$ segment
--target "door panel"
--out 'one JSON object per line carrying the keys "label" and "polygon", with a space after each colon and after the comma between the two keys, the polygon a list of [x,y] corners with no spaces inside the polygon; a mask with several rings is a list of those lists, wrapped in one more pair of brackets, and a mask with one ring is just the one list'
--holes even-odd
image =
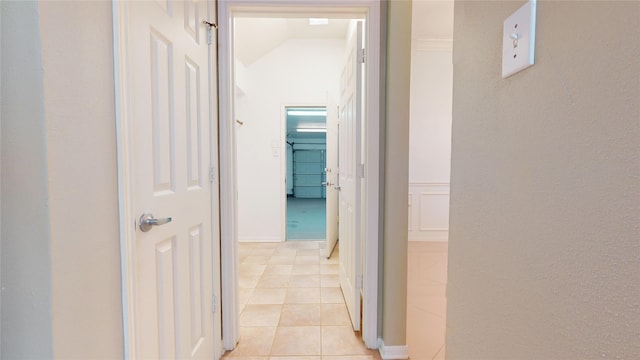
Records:
{"label": "door panel", "polygon": [[326,125],[327,129],[326,138],[326,181],[326,241],[324,255],[326,258],[330,258],[338,240],[338,192],[333,185],[337,184],[338,162],[338,106],[332,98],[327,101],[327,112]]}
{"label": "door panel", "polygon": [[135,183],[132,198],[136,214],[151,213],[157,218],[172,217],[171,221],[161,226],[153,226],[147,233],[137,228],[133,246],[136,261],[134,287],[136,332],[135,339],[136,358],[169,358],[210,359],[214,358],[214,318],[212,308],[214,266],[213,262],[214,238],[212,231],[212,184],[205,179],[212,159],[210,137],[210,120],[215,115],[211,113],[209,84],[210,80],[209,49],[206,40],[207,27],[202,24],[210,8],[207,1],[185,1],[127,2],[127,59],[130,76],[128,80],[129,104],[125,104],[131,116],[133,152],[131,167]]}
{"label": "door panel", "polygon": [[339,237],[340,244],[339,261],[339,273],[340,283],[354,330],[360,330],[360,298],[362,269],[361,268],[361,228],[360,224],[361,200],[361,94],[362,70],[361,46],[362,42],[362,22],[357,22],[355,29],[348,41],[346,59],[341,78],[341,100],[339,122]]}

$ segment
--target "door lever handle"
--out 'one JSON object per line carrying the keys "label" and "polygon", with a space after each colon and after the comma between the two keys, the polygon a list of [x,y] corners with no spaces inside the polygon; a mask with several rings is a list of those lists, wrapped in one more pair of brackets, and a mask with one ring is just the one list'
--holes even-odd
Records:
{"label": "door lever handle", "polygon": [[158,226],[166,224],[172,221],[171,217],[155,219],[151,213],[145,213],[140,216],[139,222],[139,227],[142,232],[148,232],[154,226]]}

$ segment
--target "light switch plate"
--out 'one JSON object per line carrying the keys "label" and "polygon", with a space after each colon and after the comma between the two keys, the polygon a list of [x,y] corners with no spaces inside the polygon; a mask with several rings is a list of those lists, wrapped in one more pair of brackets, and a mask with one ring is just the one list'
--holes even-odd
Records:
{"label": "light switch plate", "polygon": [[536,13],[536,0],[530,0],[508,18],[504,21],[503,36],[502,78],[506,78],[534,64],[535,35]]}

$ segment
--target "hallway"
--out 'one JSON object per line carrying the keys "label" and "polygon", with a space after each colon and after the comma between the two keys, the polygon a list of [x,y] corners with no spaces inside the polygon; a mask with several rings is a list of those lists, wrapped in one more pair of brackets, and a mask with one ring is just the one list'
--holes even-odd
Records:
{"label": "hallway", "polygon": [[276,243],[239,243],[240,342],[235,350],[228,353],[222,358],[262,360],[380,360],[377,350],[368,350],[362,342],[359,335],[352,330],[349,317],[339,285],[338,274],[338,247],[329,260],[321,256],[321,242],[315,241]]}

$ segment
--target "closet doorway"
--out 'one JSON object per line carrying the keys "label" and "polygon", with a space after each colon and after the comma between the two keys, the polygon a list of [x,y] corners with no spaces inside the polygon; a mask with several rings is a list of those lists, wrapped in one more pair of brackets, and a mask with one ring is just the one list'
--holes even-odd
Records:
{"label": "closet doorway", "polygon": [[286,107],[286,241],[317,241],[326,239],[326,157],[327,146],[326,137],[326,107]]}

